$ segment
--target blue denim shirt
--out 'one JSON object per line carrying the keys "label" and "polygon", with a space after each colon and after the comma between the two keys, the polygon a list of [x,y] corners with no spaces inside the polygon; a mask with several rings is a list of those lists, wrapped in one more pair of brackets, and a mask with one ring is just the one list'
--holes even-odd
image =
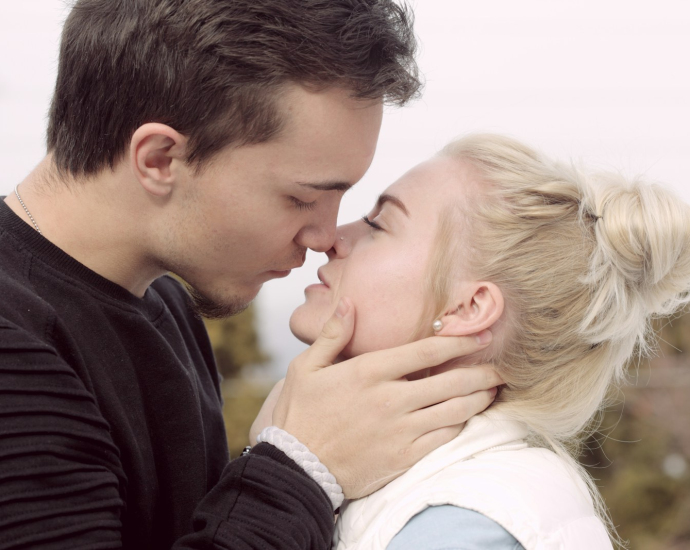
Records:
{"label": "blue denim shirt", "polygon": [[525,550],[523,546],[511,535],[497,523],[480,513],[450,505],[428,507],[412,518],[388,545],[387,550]]}

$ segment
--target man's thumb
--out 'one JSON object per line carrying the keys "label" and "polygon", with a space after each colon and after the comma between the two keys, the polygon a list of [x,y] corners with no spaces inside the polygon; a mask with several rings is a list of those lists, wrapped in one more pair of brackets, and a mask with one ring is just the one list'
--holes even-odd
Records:
{"label": "man's thumb", "polygon": [[323,367],[332,365],[338,356],[351,339],[354,331],[354,306],[348,298],[342,298],[339,303],[337,309],[325,324],[319,336],[308,350],[309,364],[315,367]]}

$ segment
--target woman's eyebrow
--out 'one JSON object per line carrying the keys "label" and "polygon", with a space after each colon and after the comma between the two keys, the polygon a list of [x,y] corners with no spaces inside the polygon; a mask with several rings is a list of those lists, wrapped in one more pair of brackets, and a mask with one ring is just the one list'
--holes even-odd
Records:
{"label": "woman's eyebrow", "polygon": [[381,209],[385,203],[390,203],[394,205],[400,209],[408,218],[410,217],[409,213],[406,207],[402,201],[396,197],[392,195],[388,194],[383,194],[378,197],[377,203],[377,208]]}

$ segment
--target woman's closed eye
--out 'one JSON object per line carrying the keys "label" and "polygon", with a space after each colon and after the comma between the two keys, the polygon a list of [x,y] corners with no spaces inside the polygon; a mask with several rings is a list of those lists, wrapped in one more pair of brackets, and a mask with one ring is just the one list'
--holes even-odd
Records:
{"label": "woman's closed eye", "polygon": [[376,222],[372,220],[367,216],[369,215],[364,215],[363,217],[362,215],[362,220],[368,225],[375,230],[383,230],[383,228]]}

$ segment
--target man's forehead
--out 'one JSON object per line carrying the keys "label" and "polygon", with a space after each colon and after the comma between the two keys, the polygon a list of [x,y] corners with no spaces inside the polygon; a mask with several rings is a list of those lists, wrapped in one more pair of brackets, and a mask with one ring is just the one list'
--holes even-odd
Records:
{"label": "man's forehead", "polygon": [[294,137],[294,134],[315,133],[322,135],[344,131],[362,130],[366,127],[377,126],[375,122],[383,111],[383,100],[360,99],[353,96],[351,91],[341,88],[333,87],[316,91],[307,89],[298,85],[290,85],[279,94],[277,100],[278,113],[282,120],[282,137]]}

